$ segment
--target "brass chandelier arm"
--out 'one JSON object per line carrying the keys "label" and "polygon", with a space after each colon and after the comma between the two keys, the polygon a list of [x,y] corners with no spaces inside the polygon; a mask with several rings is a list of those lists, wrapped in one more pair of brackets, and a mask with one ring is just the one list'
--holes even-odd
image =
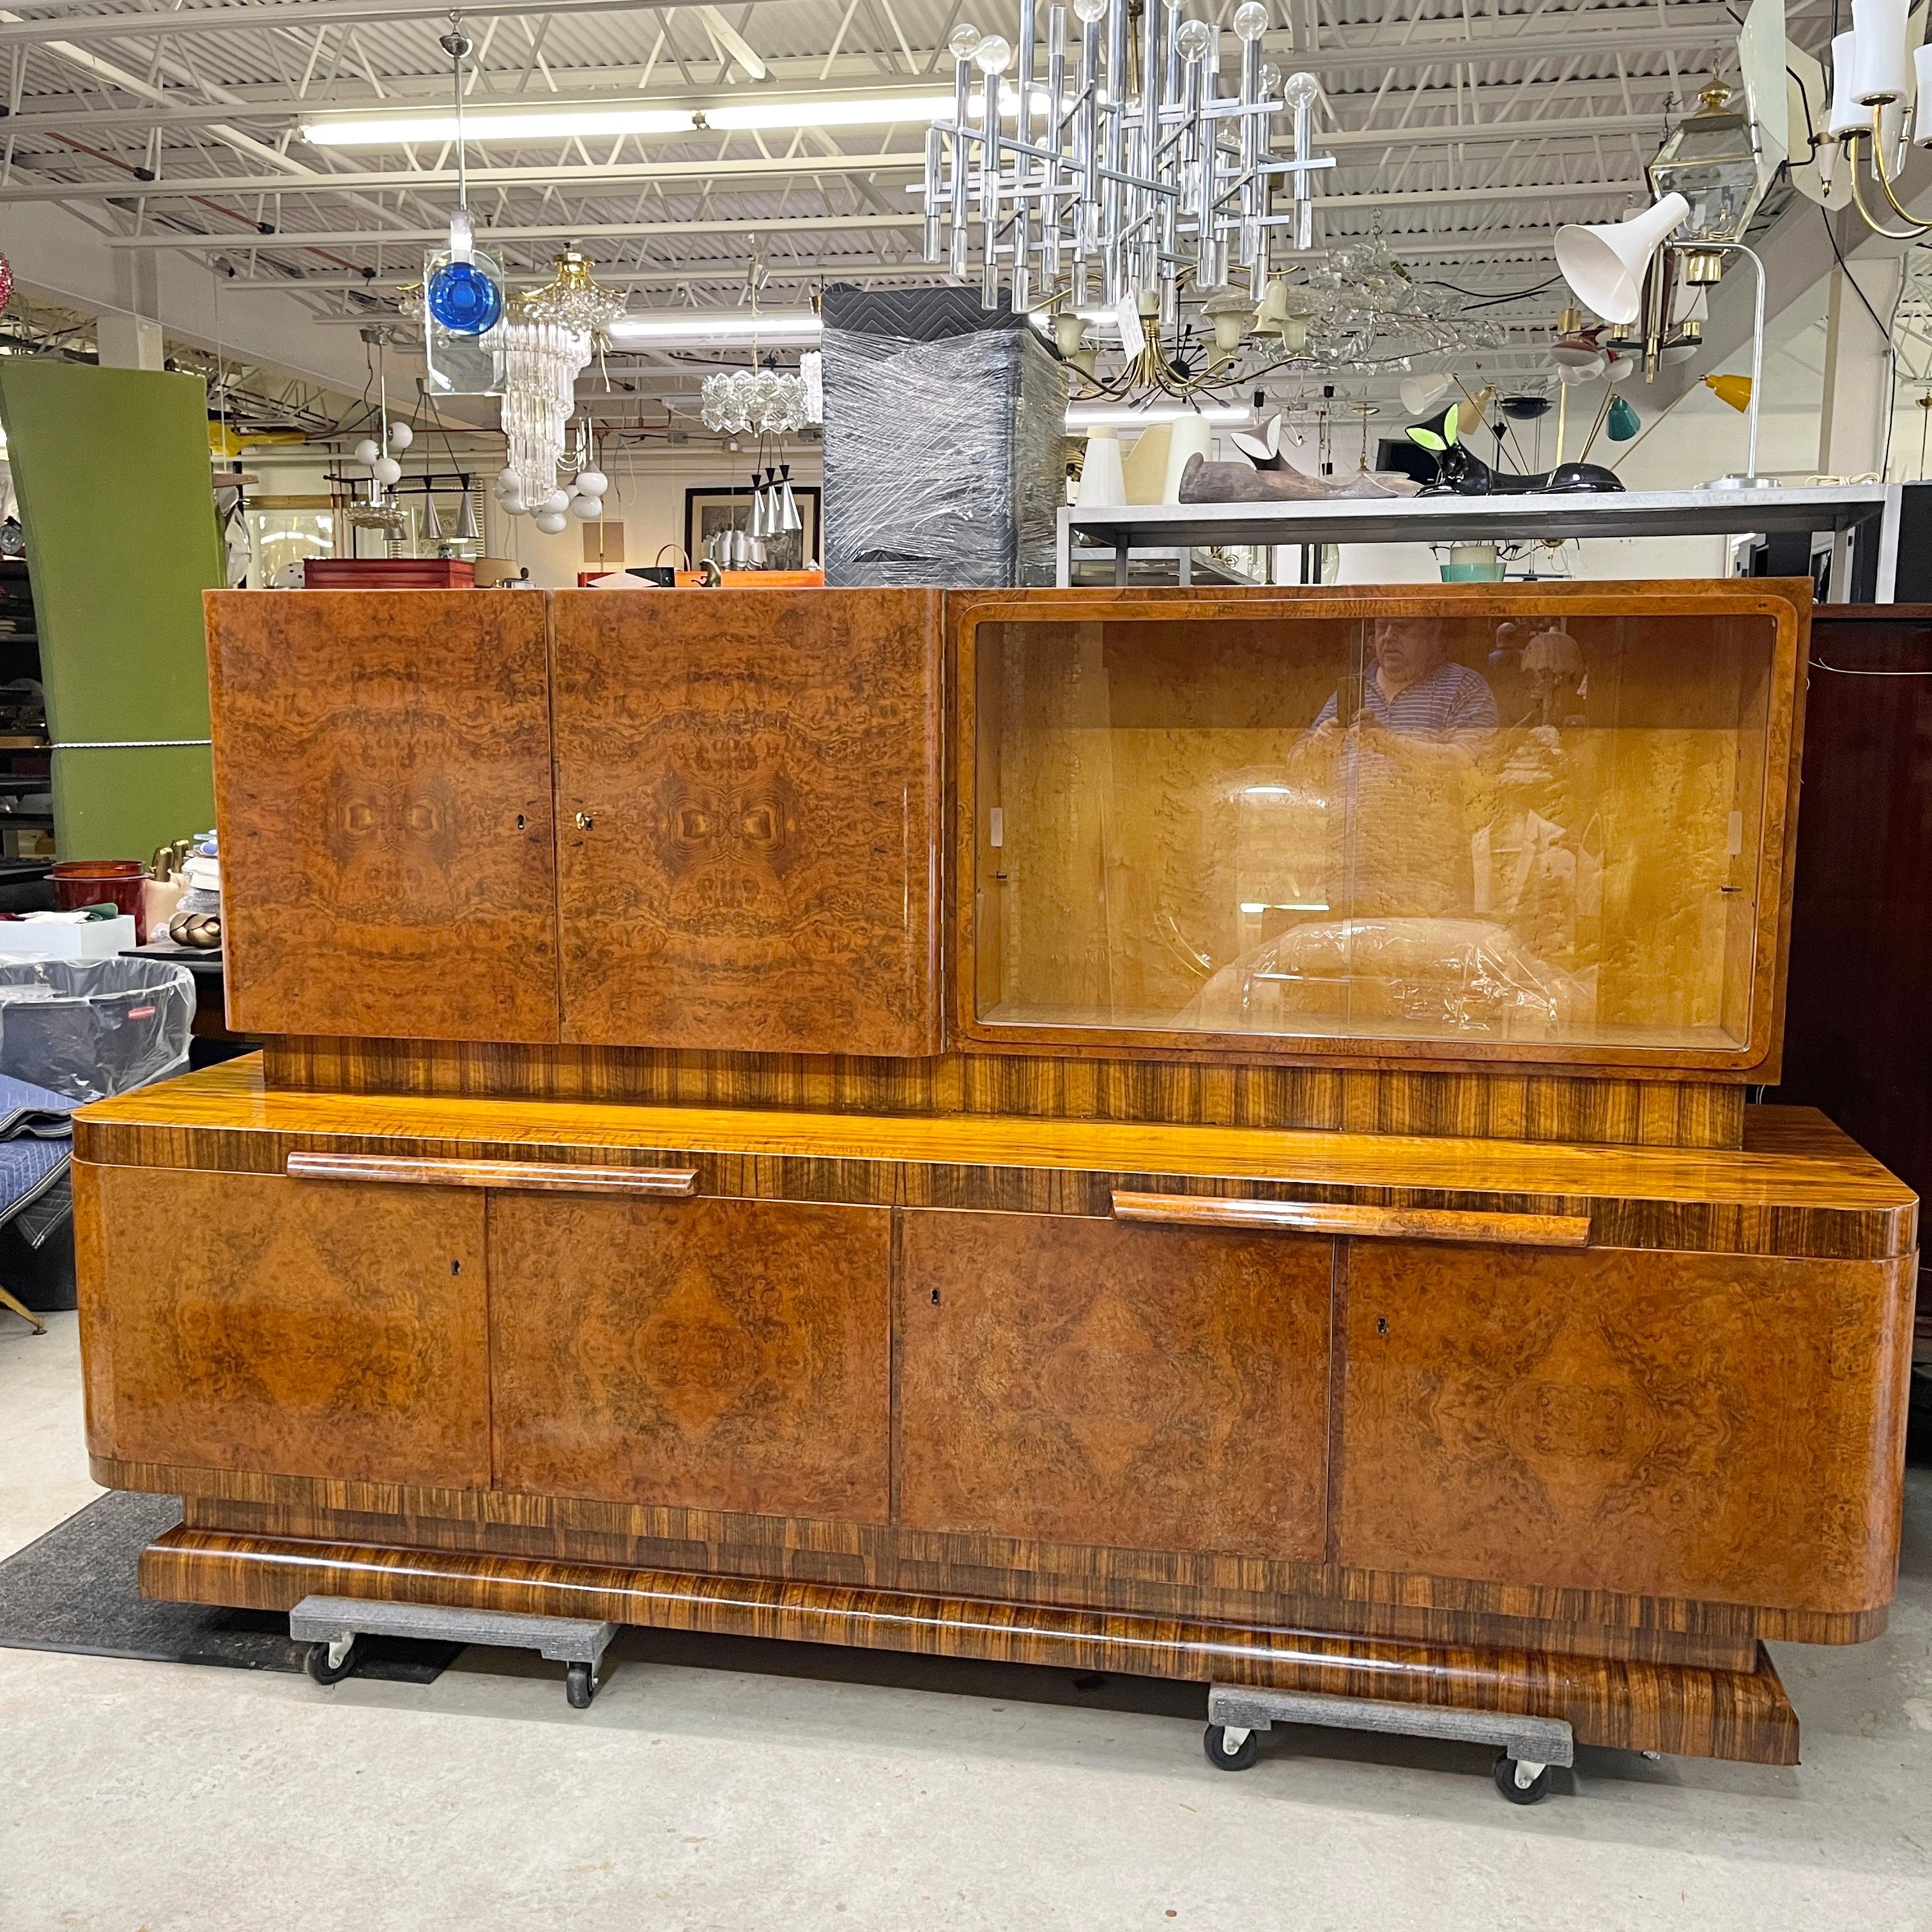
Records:
{"label": "brass chandelier arm", "polygon": [[[1886,167],[1883,158],[1883,146],[1875,125],[1871,138],[1871,157],[1874,171],[1892,209],[1908,222],[1912,224],[1918,236],[1932,233],[1932,224],[1921,222],[1900,202],[1892,178]],[[1874,110],[1875,118],[1879,110]]]}
{"label": "brass chandelier arm", "polygon": [[[1861,135],[1856,131],[1844,136],[1848,150],[1847,160],[1853,204],[1862,220],[1871,231],[1884,238],[1913,242],[1932,232],[1932,225],[1919,224],[1903,208],[1898,210],[1914,226],[1904,231],[1887,228],[1874,218],[1865,206],[1859,182],[1858,147]],[[1875,132],[1873,136],[1872,171],[1883,184],[1894,207],[1898,206],[1884,175],[1882,164],[1877,153],[1878,142]]]}

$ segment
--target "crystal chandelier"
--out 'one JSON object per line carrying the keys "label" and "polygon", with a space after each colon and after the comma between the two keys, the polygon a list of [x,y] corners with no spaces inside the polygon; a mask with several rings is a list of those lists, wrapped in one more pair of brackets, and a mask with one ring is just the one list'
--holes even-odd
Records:
{"label": "crystal chandelier", "polygon": [[[1430,356],[1502,349],[1508,344],[1508,332],[1500,323],[1461,313],[1456,299],[1446,290],[1416,281],[1385,244],[1378,232],[1362,242],[1335,248],[1309,266],[1306,278],[1306,333],[1296,353],[1306,366],[1342,365],[1365,371],[1398,368]],[[1291,286],[1286,292],[1290,304],[1305,291]]]}
{"label": "crystal chandelier", "polygon": [[552,281],[522,298],[520,315],[500,322],[488,340],[501,355],[503,370],[502,424],[508,446],[508,460],[495,488],[498,500],[508,514],[532,515],[538,528],[552,534],[564,528],[572,494],[558,488],[558,471],[575,401],[575,379],[591,359],[602,331],[623,313],[623,299],[596,283],[589,259],[572,245],[555,260]]}
{"label": "crystal chandelier", "polygon": [[606,330],[625,310],[624,298],[597,284],[592,274],[592,262],[573,245],[568,246],[554,261],[552,281],[524,296],[521,304],[525,315],[536,320],[554,322],[578,334],[594,334]]}
{"label": "crystal chandelier", "polygon": [[797,431],[809,420],[806,385],[802,377],[770,369],[718,372],[705,378],[700,392],[701,418],[705,427],[713,432],[732,434],[785,435]]}
{"label": "crystal chandelier", "polygon": [[508,445],[508,462],[499,478],[495,494],[509,514],[531,514],[546,529],[545,518],[556,518],[555,528],[561,530],[569,497],[556,483],[568,423],[575,408],[575,379],[592,358],[592,338],[553,320],[520,318],[501,322],[493,336],[502,353],[504,372],[501,422]]}
{"label": "crystal chandelier", "polygon": [[[1148,0],[1134,40],[1128,0],[1072,0],[1081,32],[1070,84],[1066,5],[1048,7],[1043,88],[1038,63],[1036,0],[1021,0],[1017,47],[962,24],[950,38],[956,64],[953,116],[928,130],[924,183],[924,254],[968,280],[976,230],[982,303],[995,305],[1004,275],[1015,309],[1064,301],[1069,313],[1099,307],[1116,318],[1130,360],[1154,386],[1183,394],[1194,386],[1148,349],[1146,317],[1160,336],[1177,328],[1184,282],[1202,296],[1226,291],[1232,266],[1246,277],[1250,315],[1264,310],[1280,232],[1287,252],[1304,253],[1313,246],[1313,176],[1334,160],[1313,154],[1312,112],[1319,86],[1305,73],[1282,79],[1260,56],[1269,13],[1260,0],[1242,0],[1232,21],[1240,49],[1238,94],[1221,92],[1221,30]],[[1292,113],[1292,158],[1270,158],[1268,120],[1285,107]],[[1242,335],[1228,321],[1215,328],[1227,363]],[[1276,212],[1273,189],[1284,178],[1291,192],[1287,208]],[[1015,88],[1003,101],[1001,76],[1015,67]],[[976,123],[973,69],[980,74]]]}

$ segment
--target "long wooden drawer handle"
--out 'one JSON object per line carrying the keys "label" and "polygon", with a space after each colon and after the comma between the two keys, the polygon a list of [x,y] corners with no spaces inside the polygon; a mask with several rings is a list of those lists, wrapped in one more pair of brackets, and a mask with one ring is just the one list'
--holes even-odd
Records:
{"label": "long wooden drawer handle", "polygon": [[696,1190],[698,1176],[694,1169],[609,1167],[547,1163],[297,1152],[286,1156],[286,1172],[291,1178],[548,1191],[634,1193],[661,1196],[691,1196]]}
{"label": "long wooden drawer handle", "polygon": [[1114,1191],[1113,1212],[1119,1219],[1196,1227],[1256,1229],[1360,1237],[1576,1248],[1589,1244],[1589,1217],[1461,1211]]}

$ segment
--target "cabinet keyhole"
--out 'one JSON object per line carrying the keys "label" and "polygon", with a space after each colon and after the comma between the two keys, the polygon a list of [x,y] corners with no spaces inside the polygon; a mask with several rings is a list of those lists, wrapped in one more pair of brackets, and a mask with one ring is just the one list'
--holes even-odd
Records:
{"label": "cabinet keyhole", "polygon": [[1376,1333],[1380,1335],[1386,1335],[1389,1331],[1389,1324],[1386,1318],[1378,1317],[1376,1322]]}
{"label": "cabinet keyhole", "polygon": [[940,1292],[936,1288],[931,1292],[931,1301],[932,1305],[939,1305],[940,1302]]}
{"label": "cabinet keyhole", "polygon": [[525,814],[519,812],[516,816],[516,828],[520,830],[525,829],[526,822]]}
{"label": "cabinet keyhole", "polygon": [[461,1264],[460,1260],[453,1258],[451,1263],[451,1272],[453,1276],[460,1275],[461,1270]]}

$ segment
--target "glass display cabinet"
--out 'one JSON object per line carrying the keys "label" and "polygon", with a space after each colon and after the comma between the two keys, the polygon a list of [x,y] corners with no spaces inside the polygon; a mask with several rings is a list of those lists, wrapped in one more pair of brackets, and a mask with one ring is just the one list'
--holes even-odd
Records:
{"label": "glass display cabinet", "polygon": [[962,674],[973,690],[963,814],[970,812],[970,975],[962,1028],[974,1041],[1216,1053],[1748,1071],[1771,1052],[1798,641],[1790,611],[1744,592],[1692,608],[1665,594],[1620,610],[1425,594],[1270,606],[1156,604],[975,610],[960,626]]}

